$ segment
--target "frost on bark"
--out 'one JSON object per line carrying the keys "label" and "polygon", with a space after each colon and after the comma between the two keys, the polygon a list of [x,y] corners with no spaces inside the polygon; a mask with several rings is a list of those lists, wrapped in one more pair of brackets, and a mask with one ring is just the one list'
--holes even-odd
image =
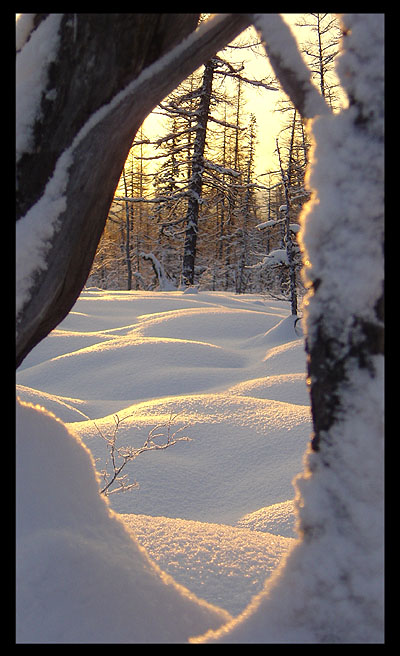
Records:
{"label": "frost on bark", "polygon": [[[17,159],[17,367],[27,353],[59,323],[71,309],[86,281],[122,169],[136,131],[152,109],[186,77],[248,26],[249,19],[240,15],[223,15],[213,18],[188,39],[198,23],[198,14],[40,14],[35,16],[30,34],[25,35],[17,57],[19,62],[41,37],[41,32],[59,18],[57,51],[47,70],[47,81],[38,100],[30,147]],[[32,255],[34,246],[30,238],[36,239],[36,256]]]}
{"label": "frost on bark", "polygon": [[[364,18],[346,18],[355,29],[355,34],[344,35],[343,46],[349,45],[349,51],[338,61],[342,84],[349,95],[350,107],[338,117],[322,118],[315,122],[314,131],[316,142],[314,160],[319,161],[322,149],[332,147],[332,158],[329,163],[322,156],[322,162],[312,167],[309,178],[312,186],[321,188],[320,208],[311,205],[310,211],[312,220],[305,224],[304,241],[307,252],[306,282],[311,288],[307,312],[308,334],[307,345],[309,378],[314,427],[313,450],[320,450],[324,441],[329,442],[329,429],[343,417],[343,399],[349,392],[349,378],[356,369],[368,372],[371,377],[375,377],[375,356],[383,355],[383,147],[383,54],[381,17],[370,17]],[[323,207],[326,202],[328,185],[337,190],[338,205],[322,218]],[[365,43],[358,35],[375,29],[377,33],[367,57],[365,53]],[[332,266],[330,252],[336,257],[336,267]],[[322,138],[322,130],[329,131],[330,137]],[[317,220],[322,227],[317,235]]]}

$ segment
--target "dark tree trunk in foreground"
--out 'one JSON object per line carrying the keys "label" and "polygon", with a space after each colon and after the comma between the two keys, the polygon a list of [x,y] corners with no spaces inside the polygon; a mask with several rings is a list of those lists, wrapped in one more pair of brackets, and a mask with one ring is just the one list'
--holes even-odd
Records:
{"label": "dark tree trunk in foreground", "polygon": [[[56,218],[53,234],[46,240],[45,267],[31,271],[28,288],[22,296],[21,307],[17,307],[17,367],[32,348],[52,330],[70,311],[86,281],[122,169],[136,131],[151,110],[187,76],[248,26],[250,20],[240,15],[225,15],[218,17],[195,38],[183,42],[182,47],[160,62],[160,58],[195,30],[199,14],[65,14],[61,17],[59,30],[60,40],[57,56],[48,68],[48,82],[42,94],[34,128],[34,142],[28,153],[23,153],[17,163],[17,222],[22,221],[20,231],[32,224],[32,211],[38,213],[49,182],[54,175],[63,153],[69,155],[67,185],[63,195],[66,207]],[[29,39],[41,38],[40,30],[53,15],[37,15],[35,19],[37,25]],[[117,95],[135,80],[137,84],[129,93]],[[29,41],[22,48],[19,57],[29,45]]]}

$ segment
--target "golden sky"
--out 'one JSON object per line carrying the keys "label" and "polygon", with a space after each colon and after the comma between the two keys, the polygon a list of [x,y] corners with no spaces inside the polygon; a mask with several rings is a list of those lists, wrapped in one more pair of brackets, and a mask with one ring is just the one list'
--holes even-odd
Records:
{"label": "golden sky", "polygon": [[[264,173],[268,170],[276,170],[279,165],[274,153],[276,146],[276,138],[282,127],[282,114],[276,111],[277,105],[281,99],[285,97],[281,92],[264,90],[244,84],[247,101],[246,111],[255,114],[257,121],[257,137],[258,141],[256,163],[256,174]],[[266,75],[273,77],[273,73],[267,58],[254,55],[249,51],[239,50],[236,56],[238,63],[246,58],[246,69],[244,73],[247,78],[260,79]],[[295,24],[303,14],[281,14],[291,27],[294,34],[298,34],[304,42],[306,36],[305,28],[298,28]],[[144,129],[147,136],[155,136],[159,130],[160,118],[151,114],[144,124]],[[248,28],[254,32],[254,39],[257,38],[253,28]]]}
{"label": "golden sky", "polygon": [[[281,92],[277,92],[264,90],[260,91],[247,85],[246,92],[248,99],[248,111],[256,114],[258,130],[258,147],[256,169],[257,174],[262,173],[268,170],[275,170],[279,167],[277,158],[274,154],[276,147],[276,139],[282,127],[282,120],[287,120],[287,116],[276,110],[280,100],[287,97]],[[266,74],[273,76],[273,72],[271,68],[267,57],[258,57],[250,55],[245,74],[249,77],[253,76],[254,79],[260,79]],[[297,27],[296,23],[305,14],[295,13],[284,14],[283,17],[290,26],[296,38],[304,42],[307,38],[307,27]]]}

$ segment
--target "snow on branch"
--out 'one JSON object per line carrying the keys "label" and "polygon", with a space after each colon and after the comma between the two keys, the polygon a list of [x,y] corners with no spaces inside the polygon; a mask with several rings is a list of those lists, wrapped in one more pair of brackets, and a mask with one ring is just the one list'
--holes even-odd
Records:
{"label": "snow on branch", "polygon": [[251,85],[261,87],[267,90],[277,91],[280,89],[276,86],[262,80],[251,79],[244,77],[240,72],[244,70],[244,66],[243,62],[237,69],[229,62],[221,58],[216,56],[214,59],[217,61],[228,70],[220,71],[216,70],[215,73],[217,75],[231,77],[238,79],[242,82],[247,83]]}
{"label": "snow on branch", "polygon": [[256,229],[261,230],[271,227],[284,222],[285,218],[284,219],[274,220],[268,220],[259,224],[255,225]]}
{"label": "snow on branch", "polygon": [[128,202],[131,203],[138,203],[136,202],[145,203],[153,203],[170,202],[174,200],[180,199],[188,194],[184,191],[177,194],[165,196],[159,196],[154,198],[138,197],[127,197],[129,196],[114,197],[113,202],[124,203]]}
{"label": "snow on branch", "polygon": [[216,164],[208,160],[204,160],[203,162],[204,164],[204,168],[207,169],[216,171],[219,173],[229,175],[235,177],[240,177],[241,173],[230,168],[227,168]]}
{"label": "snow on branch", "polygon": [[[237,79],[240,79],[240,81],[250,84],[250,85],[260,87],[272,91],[279,91],[278,87],[264,82],[259,80],[252,80],[243,76],[236,72],[228,72],[224,71],[223,74],[221,71],[219,74]],[[218,70],[217,73],[218,74]]]}
{"label": "snow on branch", "polygon": [[246,128],[238,126],[228,122],[221,119],[218,119],[210,115],[208,117],[208,121],[210,121],[218,124],[224,127],[225,127],[236,130],[237,132],[245,130]]}
{"label": "snow on branch", "polygon": [[271,266],[289,265],[289,262],[286,248],[282,249],[276,249],[272,251],[267,255],[266,255],[262,261],[257,263],[257,264],[245,267],[251,269],[258,269]]}

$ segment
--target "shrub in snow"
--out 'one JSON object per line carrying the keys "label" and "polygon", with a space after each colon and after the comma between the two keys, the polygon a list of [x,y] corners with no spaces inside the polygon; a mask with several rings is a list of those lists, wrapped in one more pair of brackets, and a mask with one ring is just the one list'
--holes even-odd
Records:
{"label": "shrub in snow", "polygon": [[[121,474],[128,462],[135,460],[141,454],[146,452],[166,449],[180,441],[191,441],[188,436],[177,435],[188,426],[186,425],[172,431],[173,422],[178,415],[171,412],[167,422],[156,426],[150,430],[146,439],[141,447],[137,448],[130,446],[117,446],[117,435],[121,423],[132,416],[131,414],[121,418],[117,414],[113,415],[114,423],[114,429],[111,435],[104,435],[102,431],[96,426],[101,437],[106,441],[109,457],[107,460],[108,467],[100,472],[104,482],[100,493],[109,496],[110,494],[129,491],[140,486],[135,480],[132,484],[128,482],[128,473]],[[161,433],[159,429],[163,429]]]}

